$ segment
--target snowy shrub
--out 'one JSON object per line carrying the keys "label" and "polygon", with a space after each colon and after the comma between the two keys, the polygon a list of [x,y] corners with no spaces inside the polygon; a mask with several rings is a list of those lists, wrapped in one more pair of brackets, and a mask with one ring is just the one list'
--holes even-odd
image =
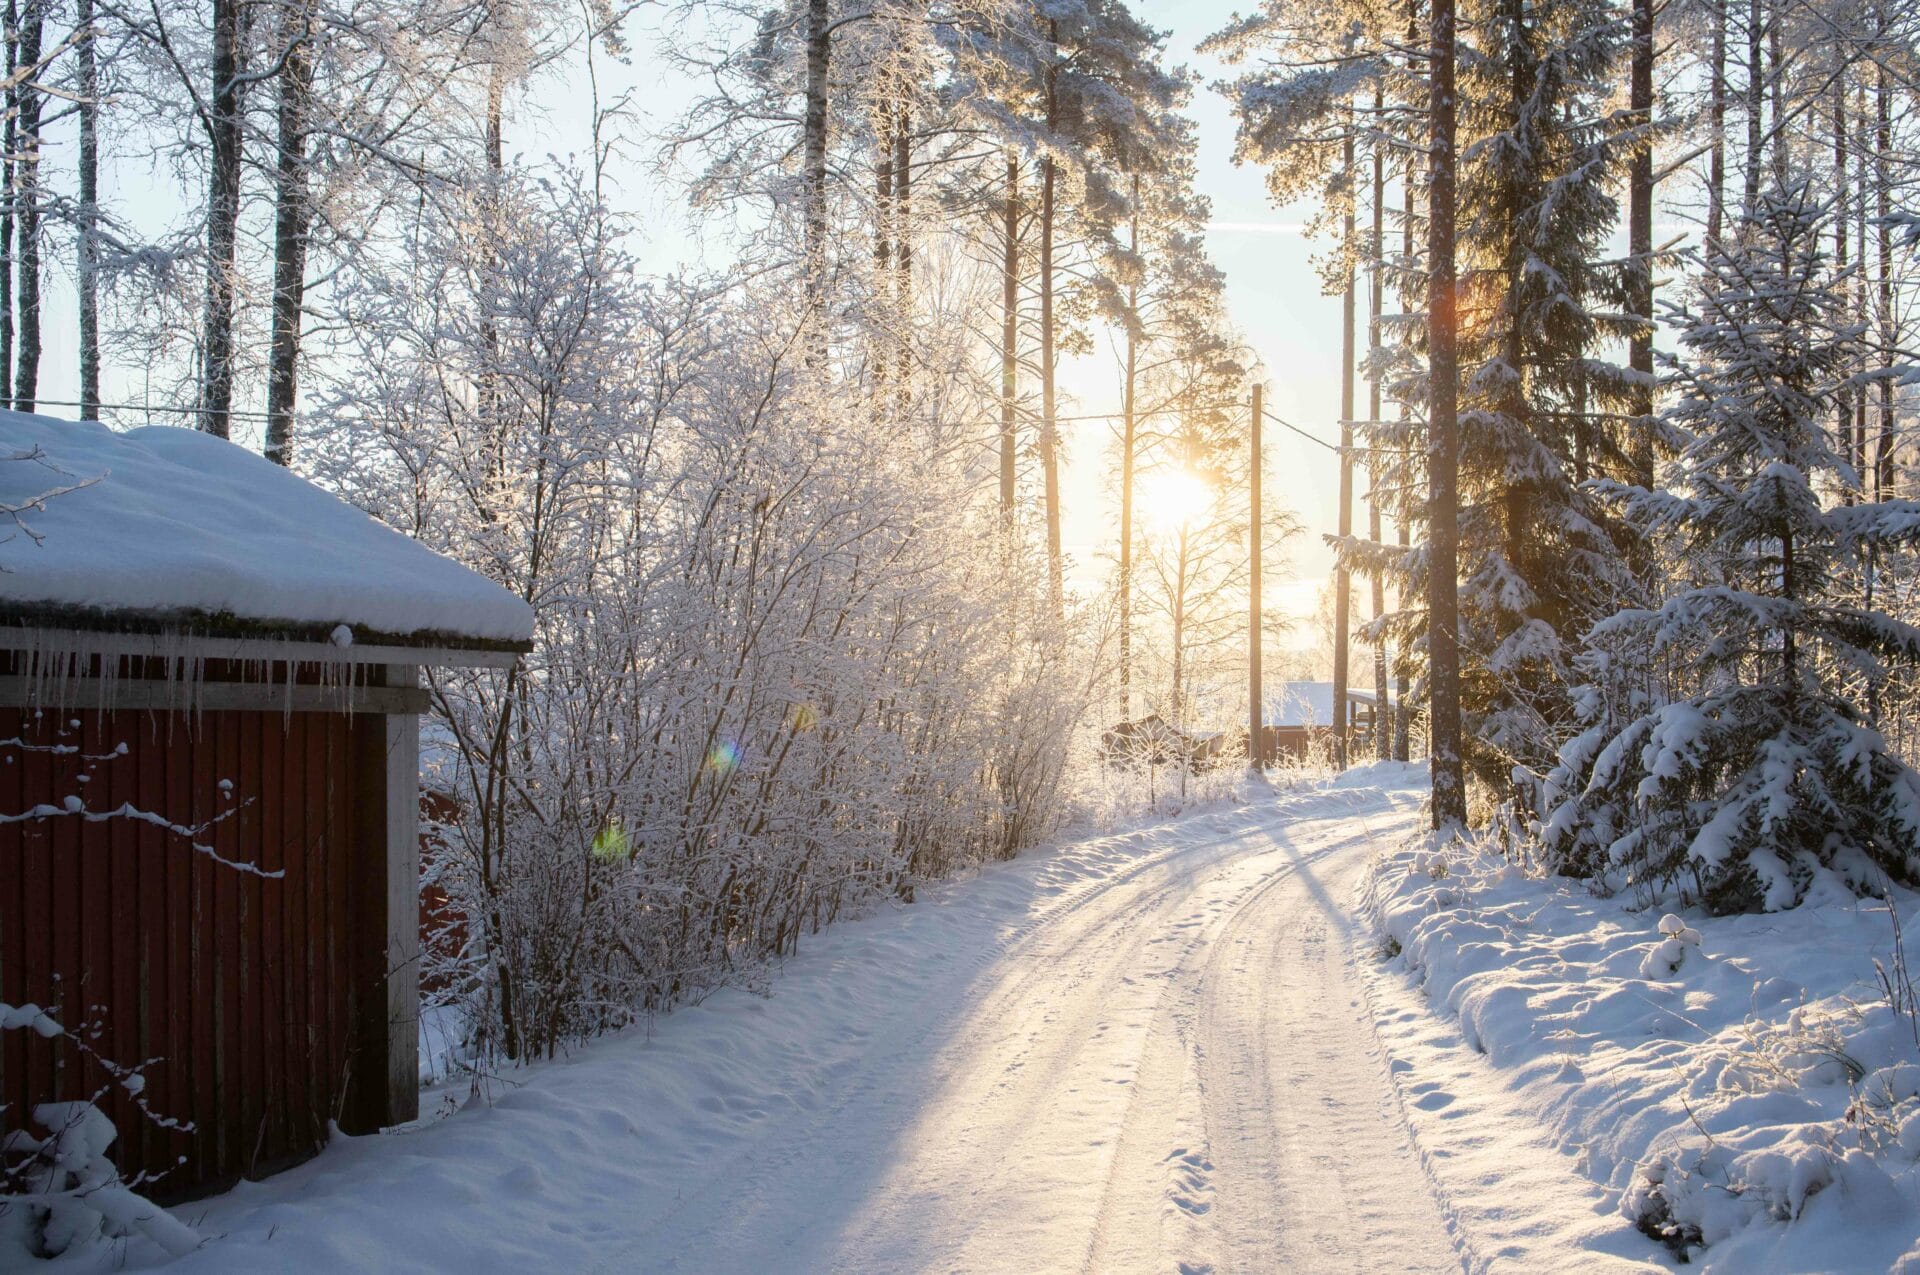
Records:
{"label": "snowy shrub", "polygon": [[1822,490],[1858,491],[1858,477],[1828,436],[1836,394],[1859,381],[1860,332],[1851,326],[1819,243],[1826,215],[1807,185],[1773,190],[1740,235],[1710,257],[1697,311],[1677,312],[1683,354],[1672,362],[1670,423],[1688,439],[1667,491],[1598,484],[1649,537],[1691,568],[1691,583],[1654,610],[1626,610],[1596,625],[1588,641],[1603,653],[1630,650],[1685,667],[1688,687],[1669,701],[1628,705],[1600,693],[1587,705],[1595,727],[1563,750],[1542,835],[1550,866],[1663,891],[1675,888],[1721,912],[1791,907],[1828,875],[1856,892],[1875,892],[1884,874],[1900,882],[1920,881],[1920,777],[1890,752],[1874,725],[1867,689],[1884,679],[1886,666],[1920,657],[1920,633],[1862,602],[1853,573],[1873,552],[1920,537],[1920,507],[1906,501],[1827,503]]}
{"label": "snowy shrub", "polygon": [[1680,971],[1690,952],[1696,952],[1700,945],[1700,934],[1675,915],[1666,913],[1657,926],[1661,938],[1652,945],[1640,967],[1642,977],[1653,979],[1670,978]]}
{"label": "snowy shrub", "polygon": [[513,669],[435,677],[437,787],[447,798],[426,868],[447,922],[429,949],[432,992],[472,1034],[456,1051],[476,1060],[536,1058],[671,1005],[783,954],[839,916],[961,865],[1010,856],[1050,834],[1064,815],[1069,739],[1103,670],[1093,619],[1052,614],[1039,557],[1020,546],[980,554],[1003,537],[995,510],[956,500],[974,452],[949,420],[939,368],[955,352],[929,345],[926,398],[876,411],[872,398],[801,354],[805,316],[778,287],[735,293],[690,282],[639,283],[617,222],[578,179],[562,174],[488,181],[423,213],[419,270],[353,278],[344,301],[360,351],[309,454],[324,478],[389,522],[508,585],[536,612],[536,650]]}
{"label": "snowy shrub", "polygon": [[171,1255],[180,1256],[198,1247],[201,1239],[194,1231],[129,1188],[106,1155],[117,1134],[112,1122],[90,1102],[39,1103],[31,1114],[39,1135],[15,1128],[0,1141],[0,1257],[9,1250],[33,1257],[58,1257],[103,1239],[143,1235]]}

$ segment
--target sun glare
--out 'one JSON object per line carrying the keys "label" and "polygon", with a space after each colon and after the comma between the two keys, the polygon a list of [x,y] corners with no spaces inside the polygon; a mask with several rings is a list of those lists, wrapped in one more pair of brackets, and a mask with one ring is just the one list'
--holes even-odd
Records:
{"label": "sun glare", "polygon": [[1140,486],[1140,511],[1144,521],[1151,530],[1163,534],[1171,534],[1191,525],[1207,513],[1217,496],[1214,487],[1198,475],[1188,470],[1179,469],[1149,475]]}

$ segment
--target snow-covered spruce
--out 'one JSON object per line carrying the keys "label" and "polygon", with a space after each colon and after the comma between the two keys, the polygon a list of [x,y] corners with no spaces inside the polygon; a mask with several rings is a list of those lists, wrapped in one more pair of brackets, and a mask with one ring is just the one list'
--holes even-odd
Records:
{"label": "snow-covered spruce", "polygon": [[[1435,1014],[1457,1015],[1460,1036],[1486,1060],[1475,1072],[1487,1095],[1449,1089],[1455,1114],[1473,1101],[1532,1118],[1635,1226],[1706,1271],[1807,1270],[1872,1272],[1920,1269],[1920,1026],[1912,1012],[1911,987],[1895,998],[1886,989],[1909,978],[1897,956],[1896,921],[1904,927],[1906,948],[1920,942],[1920,896],[1895,886],[1892,902],[1862,901],[1824,874],[1787,927],[1775,915],[1636,912],[1627,898],[1598,899],[1579,881],[1525,872],[1488,840],[1435,851],[1423,841],[1392,852],[1376,863],[1370,898],[1388,964],[1376,976],[1398,992],[1411,979]],[[1392,1066],[1432,1087],[1445,1078],[1446,1058],[1420,1051],[1421,1034],[1397,1025],[1384,1033]]]}
{"label": "snow-covered spruce", "polygon": [[1877,610],[1870,600],[1875,554],[1920,538],[1920,504],[1838,499],[1860,491],[1859,478],[1826,429],[1841,389],[1861,384],[1860,331],[1847,317],[1820,240],[1826,210],[1807,184],[1773,189],[1737,238],[1709,258],[1697,309],[1675,312],[1683,354],[1672,360],[1670,421],[1687,441],[1666,490],[1599,484],[1671,558],[1687,585],[1655,610],[1626,610],[1594,627],[1586,660],[1597,682],[1587,695],[1590,728],[1565,747],[1550,786],[1543,835],[1549,862],[1560,870],[1706,901],[1716,911],[1789,908],[1829,871],[1860,893],[1920,879],[1920,777],[1889,751],[1875,727],[1870,697],[1891,666],[1920,657],[1920,631]]}

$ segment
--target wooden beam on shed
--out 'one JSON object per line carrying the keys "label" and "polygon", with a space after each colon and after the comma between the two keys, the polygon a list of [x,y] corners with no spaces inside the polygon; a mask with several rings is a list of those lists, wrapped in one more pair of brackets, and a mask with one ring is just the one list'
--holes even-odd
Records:
{"label": "wooden beam on shed", "polygon": [[35,652],[84,653],[146,659],[224,660],[350,666],[407,663],[437,667],[511,668],[521,656],[516,651],[440,646],[408,646],[369,643],[340,646],[331,643],[267,638],[232,638],[197,634],[122,632],[76,628],[41,628],[15,624],[0,624],[0,648]]}
{"label": "wooden beam on shed", "polygon": [[68,709],[181,712],[231,711],[357,713],[417,716],[429,710],[429,695],[416,685],[380,686],[103,678],[46,679],[18,676],[0,676],[0,707],[27,708],[55,706]]}
{"label": "wooden beam on shed", "polygon": [[[419,886],[419,780],[420,736],[418,715],[394,714],[386,716],[386,889],[387,1121],[390,1125],[413,1120],[418,1116],[419,1067],[418,1060],[420,955]],[[387,666],[387,689],[404,690],[425,698],[417,686],[419,671],[414,664],[395,664]]]}
{"label": "wooden beam on shed", "polygon": [[[354,858],[356,878],[352,940],[355,952],[355,1039],[344,1125],[350,1133],[365,1133],[412,1120],[418,1115],[418,804],[419,718],[395,713],[381,718],[366,717],[353,723],[355,784],[360,802]],[[383,671],[389,686],[411,687],[418,681],[418,667],[388,664]]]}

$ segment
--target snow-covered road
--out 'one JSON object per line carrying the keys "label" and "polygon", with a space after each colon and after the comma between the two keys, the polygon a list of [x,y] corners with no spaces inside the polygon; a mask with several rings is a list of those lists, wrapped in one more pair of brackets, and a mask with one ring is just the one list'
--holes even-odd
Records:
{"label": "snow-covered road", "polygon": [[[787,965],[764,998],[733,988],[640,1032],[598,1043],[571,1061],[535,1069],[494,1099],[408,1134],[348,1141],[311,1164],[218,1201],[200,1223],[219,1237],[187,1261],[212,1268],[684,1271],[1443,1271],[1486,1262],[1456,1219],[1470,1217],[1416,1154],[1373,1026],[1360,966],[1368,946],[1352,898],[1370,855],[1414,827],[1421,794],[1407,771],[1393,771],[1069,846],[925,891],[921,902],[836,928]],[[1536,1247],[1525,1256],[1536,1267],[1556,1256]]]}
{"label": "snow-covered road", "polygon": [[1347,960],[1348,900],[1374,833],[1399,834],[1414,803],[1377,793],[1285,818],[1248,814],[1236,826],[1106,877],[1049,910],[921,1034],[879,1051],[849,1080],[859,1098],[791,1131],[789,1155],[725,1166],[685,1207],[610,1259],[606,1269],[861,1270],[1457,1270],[1445,1223],[1387,1106],[1386,1080]]}

